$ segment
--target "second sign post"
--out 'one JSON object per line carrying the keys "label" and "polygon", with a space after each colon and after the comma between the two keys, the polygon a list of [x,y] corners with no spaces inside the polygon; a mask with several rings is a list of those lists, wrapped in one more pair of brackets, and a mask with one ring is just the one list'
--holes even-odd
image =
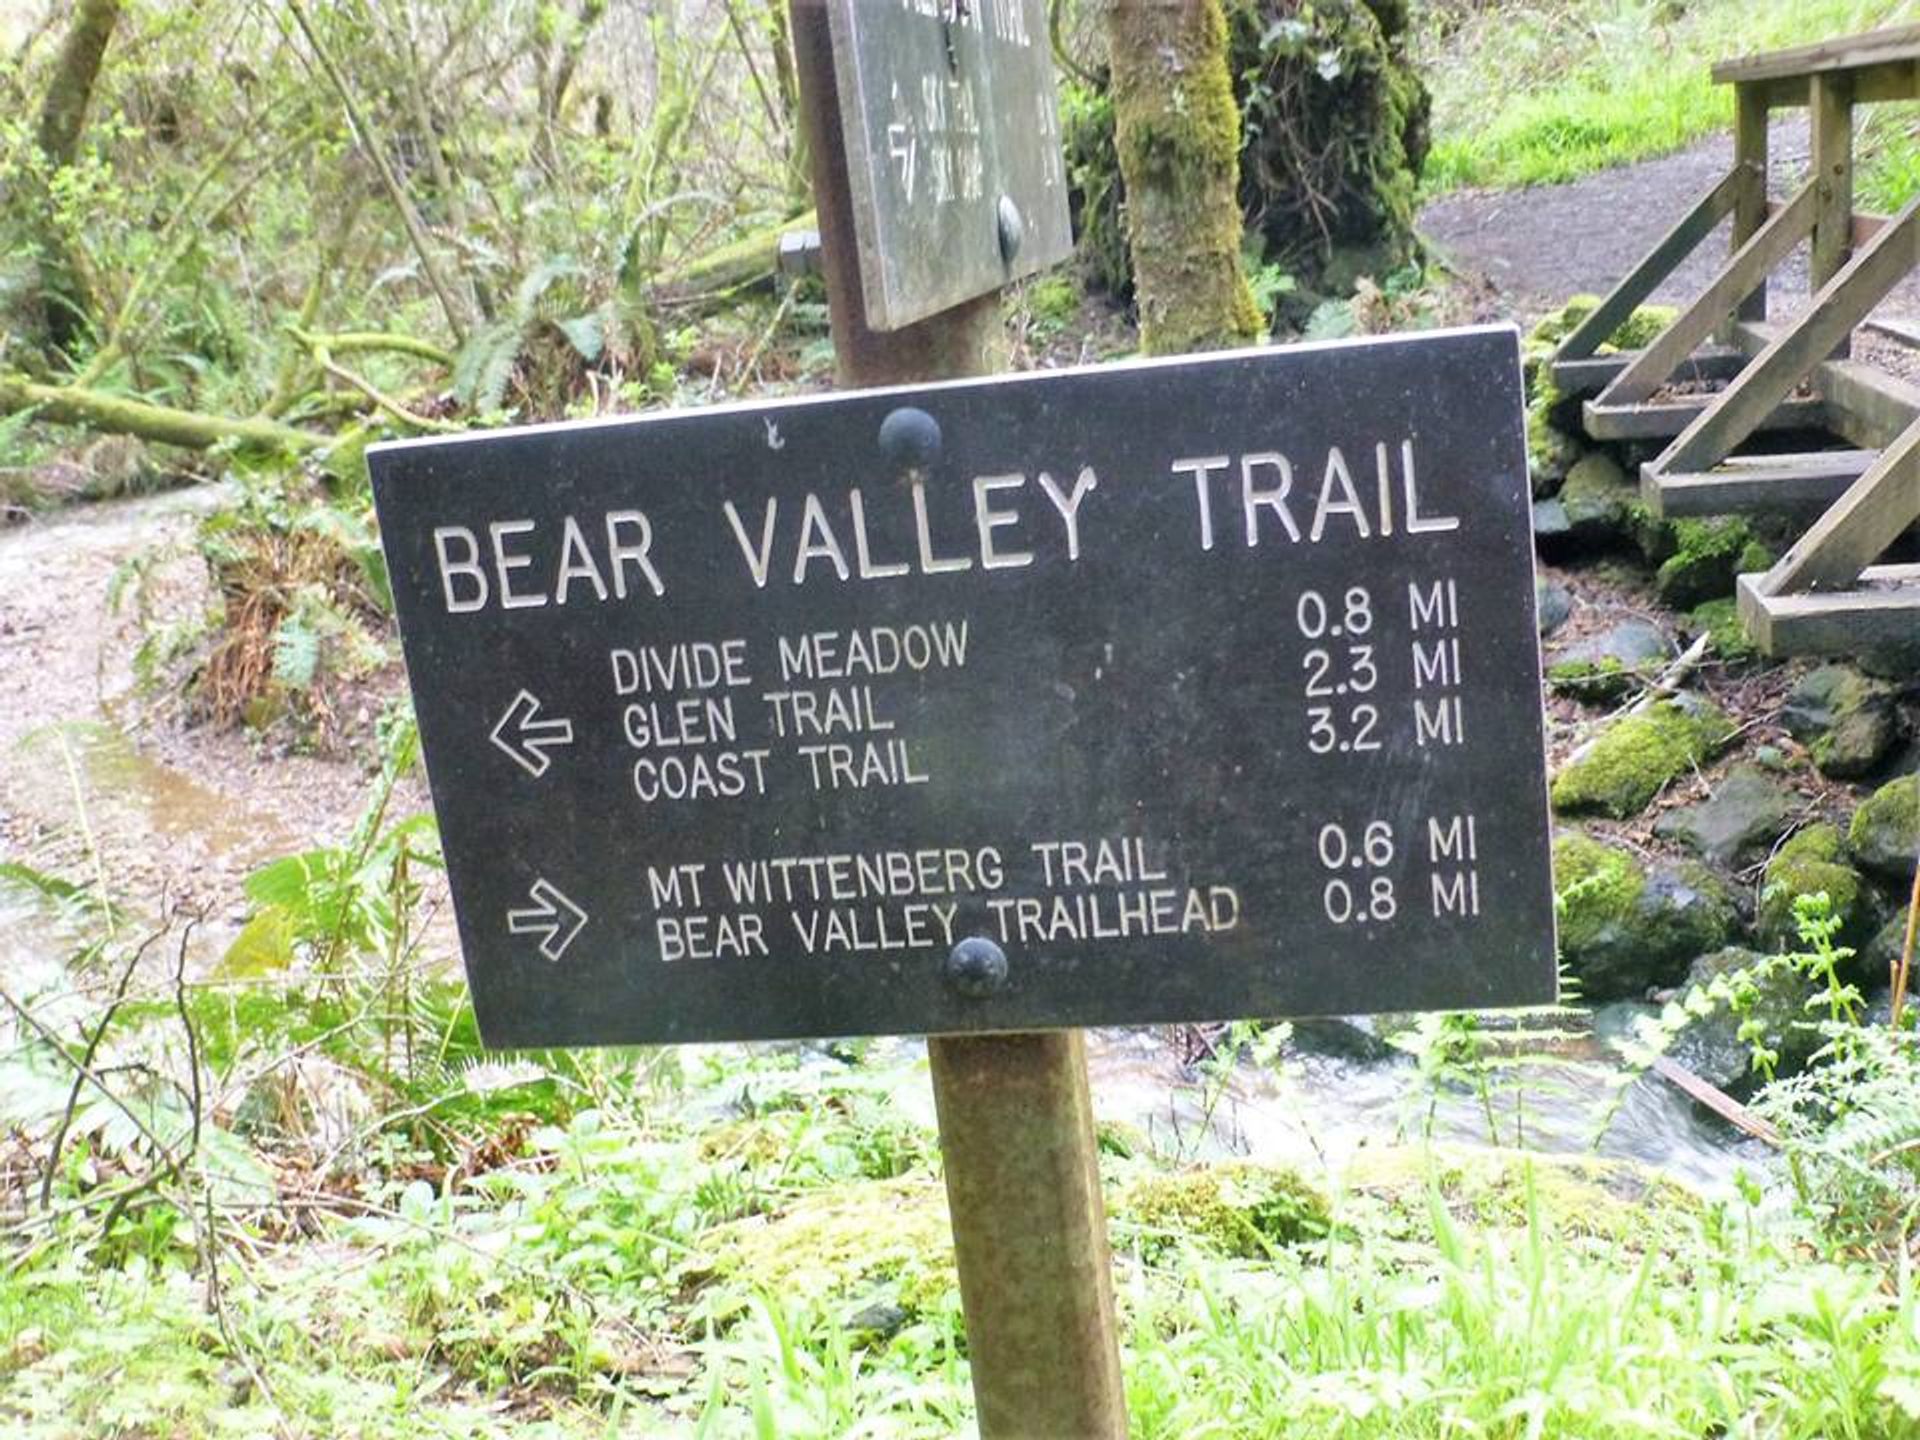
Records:
{"label": "second sign post", "polygon": [[[985,1440],[1048,1436],[1119,1440],[1127,1428],[1107,1237],[1082,1031],[1063,1030],[993,1035],[931,1036],[928,1047],[980,1432]],[[793,42],[811,154],[824,270],[839,382],[853,388],[966,377],[1000,368],[1000,307],[998,288],[904,328],[882,331],[868,326],[845,128],[857,110],[838,93],[833,30],[825,3],[807,0],[793,6]],[[996,232],[970,238],[975,246],[1005,245]],[[1065,190],[1055,196],[1059,228],[1065,228]],[[1033,102],[1054,114],[1050,93]],[[1013,8],[1043,13],[1044,5],[1022,3]]]}

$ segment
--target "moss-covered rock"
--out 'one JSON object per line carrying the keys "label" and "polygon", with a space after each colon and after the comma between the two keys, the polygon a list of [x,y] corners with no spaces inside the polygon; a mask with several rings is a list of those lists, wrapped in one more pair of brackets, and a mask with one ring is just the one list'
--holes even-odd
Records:
{"label": "moss-covered rock", "polygon": [[1860,950],[1860,970],[1869,983],[1874,981],[1887,982],[1893,967],[1899,963],[1905,942],[1908,920],[1905,907],[1900,907],[1890,915]]}
{"label": "moss-covered rock", "polygon": [[1702,519],[1681,519],[1670,524],[1672,551],[1660,564],[1655,577],[1656,590],[1664,603],[1676,609],[1686,609],[1713,599],[1730,596],[1736,574],[1767,567],[1771,560],[1744,520],[1733,516]]}
{"label": "moss-covered rock", "polygon": [[1528,413],[1528,453],[1532,492],[1535,497],[1547,497],[1556,492],[1572,469],[1587,452],[1585,445],[1579,438],[1545,420],[1545,407],[1530,407]]}
{"label": "moss-covered rock", "polygon": [[1584,554],[1630,544],[1635,532],[1639,507],[1639,488],[1610,453],[1595,449],[1584,454],[1568,471],[1556,497],[1564,518],[1564,528],[1558,535],[1537,535],[1543,554]]}
{"label": "moss-covered rock", "polygon": [[[1525,344],[1528,355],[1542,355],[1555,349],[1598,308],[1602,297],[1586,292],[1569,297],[1561,307],[1538,320],[1527,335]],[[1597,347],[1598,354],[1642,348],[1673,322],[1678,312],[1673,306],[1646,305],[1635,308],[1610,337]]]}
{"label": "moss-covered rock", "polygon": [[1849,665],[1823,665],[1801,678],[1782,704],[1781,717],[1790,734],[1807,745],[1816,767],[1833,778],[1852,779],[1869,774],[1885,760],[1899,736],[1894,686],[1870,678]]}
{"label": "moss-covered rock", "polygon": [[1554,847],[1555,887],[1560,901],[1559,936],[1562,957],[1587,1001],[1643,997],[1648,990],[1675,984],[1694,958],[1725,944],[1734,920],[1734,907],[1724,887],[1704,866],[1691,863],[1645,867],[1631,853],[1575,831],[1556,836]]}
{"label": "moss-covered rock", "polygon": [[1550,793],[1555,810],[1561,814],[1599,813],[1622,819],[1639,813],[1669,783],[1712,757],[1729,742],[1737,727],[1712,703],[1684,698],[1664,701],[1621,718],[1602,734],[1585,754],[1567,763],[1554,778]]}
{"label": "moss-covered rock", "polygon": [[1800,945],[1794,908],[1797,898],[1824,892],[1833,915],[1842,921],[1837,943],[1857,948],[1870,939],[1876,918],[1871,896],[1858,871],[1845,861],[1845,843],[1836,825],[1822,824],[1812,825],[1794,835],[1776,851],[1766,866],[1755,928],[1761,939],[1776,950],[1791,950]]}
{"label": "moss-covered rock", "polygon": [[1331,1223],[1327,1199],[1290,1169],[1247,1162],[1230,1162],[1141,1177],[1124,1188],[1115,1202],[1116,1228],[1130,1235],[1145,1255],[1152,1257],[1185,1241],[1200,1244],[1230,1256],[1261,1259],[1277,1248],[1325,1236]]}
{"label": "moss-covered rock", "polygon": [[1861,866],[1896,882],[1911,878],[1920,848],[1920,772],[1898,778],[1880,787],[1856,812],[1849,827],[1848,844]]}
{"label": "moss-covered rock", "polygon": [[1626,694],[1636,682],[1656,676],[1672,656],[1665,636],[1658,626],[1636,619],[1624,621],[1569,645],[1549,657],[1545,675],[1550,686],[1557,691],[1590,703],[1613,701]]}

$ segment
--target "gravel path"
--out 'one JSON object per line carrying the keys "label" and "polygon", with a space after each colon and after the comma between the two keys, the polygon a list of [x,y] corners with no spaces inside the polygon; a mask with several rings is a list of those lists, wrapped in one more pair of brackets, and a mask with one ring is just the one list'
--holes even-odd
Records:
{"label": "gravel path", "polygon": [[[1422,210],[1419,228],[1439,255],[1455,268],[1493,288],[1500,308],[1525,324],[1560,305],[1569,295],[1608,291],[1732,165],[1732,136],[1720,133],[1676,154],[1595,174],[1570,183],[1508,191],[1459,191],[1434,200]],[[1774,123],[1769,142],[1770,190],[1784,198],[1805,179],[1809,149],[1805,117],[1796,113]],[[1686,302],[1703,289],[1728,252],[1728,225],[1722,224],[1654,294],[1663,303]],[[1804,307],[1809,289],[1805,245],[1790,255],[1770,288],[1773,315],[1789,315]],[[1880,314],[1920,316],[1920,279],[1910,277],[1880,308]]]}

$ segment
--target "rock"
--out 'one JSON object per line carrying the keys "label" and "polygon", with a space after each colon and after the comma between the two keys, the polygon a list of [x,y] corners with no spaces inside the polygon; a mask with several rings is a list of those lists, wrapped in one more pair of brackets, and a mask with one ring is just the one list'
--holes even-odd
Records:
{"label": "rock", "polygon": [[1543,553],[1558,547],[1558,543],[1570,533],[1570,524],[1564,507],[1558,499],[1535,500],[1532,507],[1532,519],[1533,533],[1536,545]]}
{"label": "rock", "polygon": [[1911,879],[1920,849],[1920,772],[1898,778],[1880,787],[1857,810],[1849,827],[1848,844],[1859,863],[1874,873],[1897,883]]}
{"label": "rock", "polygon": [[[1781,1077],[1801,1070],[1824,1041],[1813,1023],[1820,1017],[1806,1008],[1821,986],[1793,966],[1773,963],[1752,950],[1731,946],[1698,958],[1688,970],[1687,985],[1694,1005],[1704,1006],[1717,988],[1720,993],[1709,1010],[1696,1016],[1676,1038],[1669,1052],[1679,1064],[1738,1099],[1749,1099],[1766,1077],[1752,1065],[1754,1042],[1777,1055],[1773,1074]],[[1740,1031],[1749,1024],[1759,1027],[1749,1040]]]}
{"label": "rock", "polygon": [[1760,770],[1750,765],[1734,766],[1704,801],[1667,812],[1655,825],[1656,834],[1675,840],[1714,864],[1727,866],[1747,852],[1763,847],[1785,831],[1794,808],[1791,794]]}
{"label": "rock", "polygon": [[1858,948],[1870,937],[1875,919],[1872,898],[1857,870],[1845,862],[1842,836],[1836,826],[1824,823],[1808,827],[1793,836],[1776,851],[1766,866],[1756,926],[1760,938],[1775,949],[1792,950],[1801,946],[1794,906],[1799,897],[1824,892],[1832,914],[1842,921],[1835,943]]}
{"label": "rock", "polygon": [[890,1339],[915,1318],[906,1308],[894,1302],[882,1300],[867,1304],[847,1318],[844,1328],[851,1333],[868,1341],[884,1341]]}
{"label": "rock", "polygon": [[1624,695],[1637,680],[1657,675],[1671,655],[1665,635],[1658,627],[1643,620],[1627,620],[1566,647],[1551,659],[1546,671],[1549,684],[1556,690],[1590,702],[1608,701]]}
{"label": "rock", "polygon": [[1543,497],[1553,494],[1585,453],[1584,443],[1577,437],[1550,423],[1539,412],[1530,410],[1528,432],[1530,471],[1533,495]]}
{"label": "rock", "polygon": [[1554,633],[1570,618],[1574,605],[1572,593],[1566,586],[1544,579],[1536,579],[1536,607],[1539,634],[1544,638]]}
{"label": "rock", "polygon": [[1543,553],[1581,554],[1615,547],[1632,540],[1640,512],[1638,487],[1610,454],[1595,450],[1581,457],[1568,471],[1556,500],[1544,505],[1557,504],[1565,522],[1565,530],[1550,535],[1542,533],[1537,523],[1542,505],[1536,505],[1536,540],[1541,541]]}
{"label": "rock", "polygon": [[1728,743],[1737,729],[1731,720],[1710,702],[1683,697],[1664,701],[1615,721],[1582,756],[1564,765],[1552,782],[1551,797],[1556,812],[1567,814],[1596,812],[1623,819],[1639,813],[1669,782],[1710,758]]}
{"label": "rock", "polygon": [[1384,1038],[1384,1029],[1374,1016],[1301,1018],[1291,1021],[1291,1049],[1297,1053],[1372,1064],[1397,1058],[1401,1053]]}
{"label": "rock", "polygon": [[1559,931],[1563,959],[1579,983],[1584,1003],[1645,996],[1648,990],[1677,983],[1691,959],[1725,944],[1734,919],[1732,900],[1715,876],[1693,861],[1644,868],[1632,854],[1575,831],[1557,837],[1554,848],[1555,885],[1562,904]]}
{"label": "rock", "polygon": [[1831,778],[1854,779],[1872,772],[1887,758],[1899,736],[1894,686],[1871,679],[1848,665],[1824,665],[1803,676],[1784,701],[1780,715],[1789,733],[1807,745],[1817,768]]}
{"label": "rock", "polygon": [[1660,564],[1654,581],[1661,600],[1675,609],[1686,609],[1710,600],[1731,595],[1736,574],[1767,569],[1773,557],[1756,540],[1746,522],[1737,516],[1675,520],[1670,527],[1671,551]]}
{"label": "rock", "polygon": [[[1869,978],[1887,979],[1901,957],[1908,920],[1905,907],[1898,909],[1860,949],[1861,970]],[[1920,966],[1920,953],[1914,958]]]}

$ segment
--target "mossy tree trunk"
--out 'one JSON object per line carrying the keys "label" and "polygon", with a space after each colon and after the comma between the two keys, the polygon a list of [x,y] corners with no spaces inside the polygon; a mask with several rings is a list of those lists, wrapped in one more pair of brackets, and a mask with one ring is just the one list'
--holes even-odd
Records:
{"label": "mossy tree trunk", "polygon": [[1126,190],[1129,236],[1144,351],[1167,354],[1247,343],[1263,328],[1241,265],[1242,224],[1237,198],[1240,127],[1227,64],[1227,28],[1219,0],[1110,0],[1106,7],[1116,144]]}
{"label": "mossy tree trunk", "polygon": [[[70,27],[65,34],[40,111],[36,139],[51,175],[76,163],[89,106],[109,42],[121,15],[121,0],[78,0]],[[56,349],[69,352],[91,325],[95,307],[84,260],[68,242],[49,196],[42,209],[39,271],[48,339]]]}

